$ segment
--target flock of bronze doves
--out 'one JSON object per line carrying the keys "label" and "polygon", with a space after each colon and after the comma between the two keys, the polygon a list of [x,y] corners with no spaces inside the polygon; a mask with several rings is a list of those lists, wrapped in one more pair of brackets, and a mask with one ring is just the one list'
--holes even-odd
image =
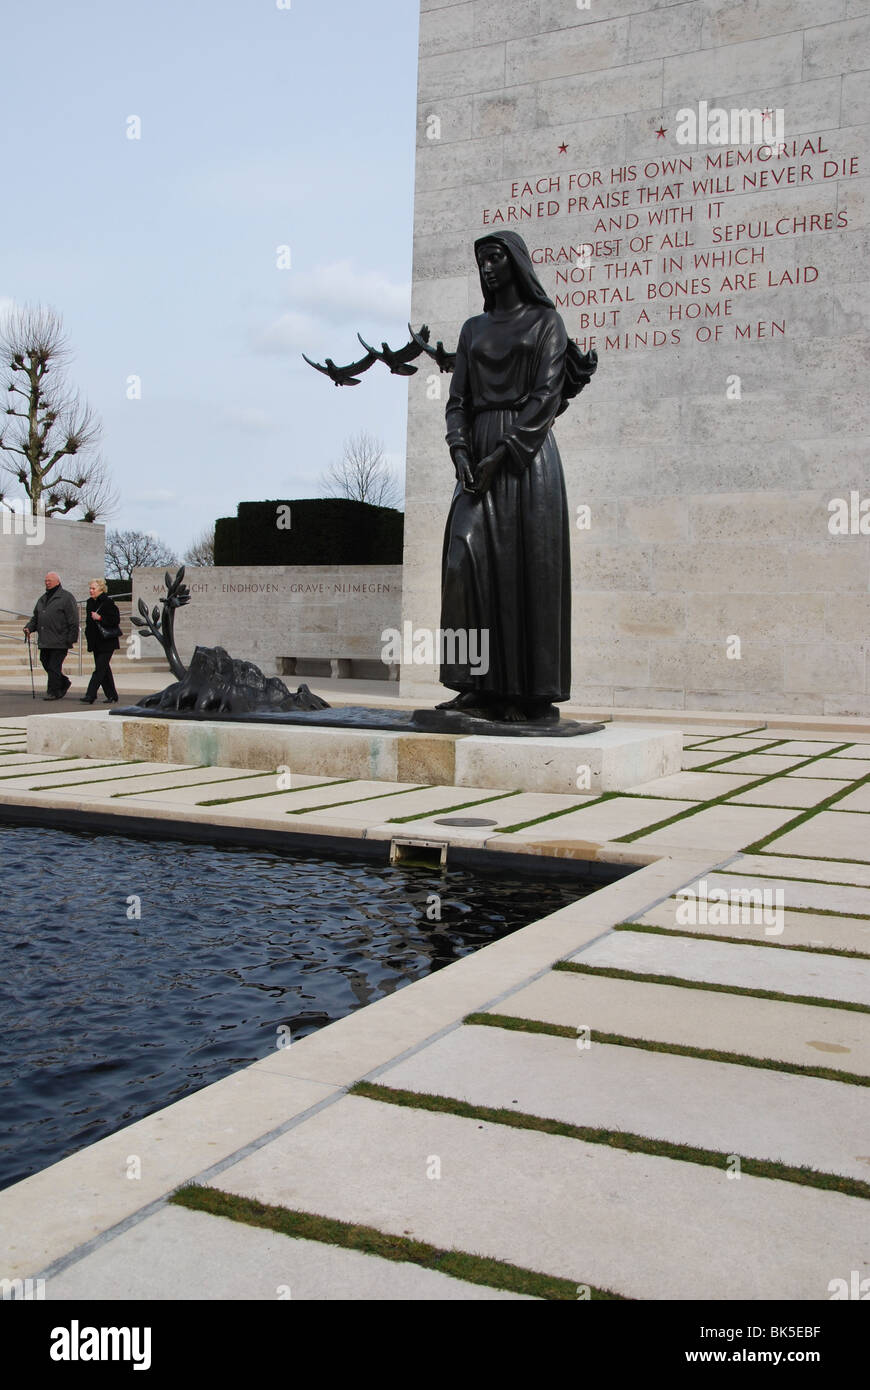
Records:
{"label": "flock of bronze doves", "polygon": [[436,362],[441,372],[453,372],[457,355],[445,350],[443,342],[439,340],[434,348],[429,345],[430,333],[428,325],[422,325],[418,335],[409,324],[410,342],[398,350],[391,349],[386,342],[382,343],[380,351],[372,347],[358,334],[359,341],[366,350],[366,357],[342,367],[337,366],[328,356],[322,365],[301,354],[308,364],[331,379],[336,386],[357,385],[361,374],[365,372],[378,360],[386,364],[394,375],[409,376],[415,374],[418,368],[409,364],[424,352]]}

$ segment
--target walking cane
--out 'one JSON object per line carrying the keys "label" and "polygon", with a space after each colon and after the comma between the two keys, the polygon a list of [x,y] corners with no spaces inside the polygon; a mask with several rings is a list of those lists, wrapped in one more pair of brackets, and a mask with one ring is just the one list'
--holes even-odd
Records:
{"label": "walking cane", "polygon": [[32,653],[32,649],[29,635],[27,635],[25,639],[27,643],[29,656],[32,691],[32,696],[34,700],[36,699],[34,675]]}

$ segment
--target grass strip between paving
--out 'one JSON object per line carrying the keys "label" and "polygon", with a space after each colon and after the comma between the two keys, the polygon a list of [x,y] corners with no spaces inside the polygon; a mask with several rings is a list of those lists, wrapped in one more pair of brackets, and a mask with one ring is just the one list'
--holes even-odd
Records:
{"label": "grass strip between paving", "polygon": [[774,1000],[779,1002],[794,1003],[840,1009],[868,1014],[870,1010],[870,1005],[830,998],[792,994],[743,986],[729,985],[661,974],[639,972],[612,967],[592,966],[572,961],[561,961],[552,966],[554,970],[585,974],[647,983],[664,984],[705,991]]}
{"label": "grass strip between paving", "polygon": [[[748,755],[765,754],[776,748],[794,740],[786,738],[779,738],[766,742],[761,742],[757,748],[727,751],[723,753],[722,757],[711,759],[709,764],[699,766],[689,770],[701,772],[717,768],[722,764]],[[703,750],[690,750],[687,746],[683,751],[705,751]]]}
{"label": "grass strip between paving", "polygon": [[411,814],[406,816],[390,818],[385,824],[402,824],[422,819],[445,815],[458,811],[489,803],[496,800],[502,800],[522,794],[521,788],[510,791],[493,793],[492,795],[475,801],[470,801],[432,811],[432,810]]}
{"label": "grass strip between paving", "polygon": [[281,795],[285,796],[293,792],[305,791],[341,785],[356,780],[352,778],[346,778],[323,782],[318,782],[295,787],[275,789],[261,793],[255,793],[232,797],[202,800],[196,803],[197,806],[206,807],[231,804]]}
{"label": "grass strip between paving", "polygon": [[[388,792],[381,792],[358,798],[351,798],[341,801],[296,809],[286,810],[285,815],[305,815],[332,809],[360,804],[369,801],[410,794],[419,791],[432,789],[432,784],[421,784],[404,788],[398,791]],[[351,780],[362,780],[360,779],[347,779]]]}
{"label": "grass strip between paving", "polygon": [[[704,751],[706,745],[729,738],[747,738],[754,733],[763,735],[770,732],[765,724],[747,729],[739,729],[733,732],[706,735],[691,743],[684,744],[683,752],[696,751]],[[759,742],[763,741],[762,737]]]}
{"label": "grass strip between paving", "polygon": [[[79,768],[60,769],[41,771],[34,771],[31,767],[29,771],[14,773],[0,777],[0,781],[4,783],[10,780],[16,780],[27,777],[49,775],[62,776],[87,770],[92,771],[103,770],[107,768],[126,767],[146,760],[138,759],[112,763],[94,764],[91,769]],[[54,790],[65,785],[75,785],[77,784],[51,784],[43,788],[32,787],[24,790],[36,790],[45,789]]]}
{"label": "grass strip between paving", "polygon": [[501,828],[498,833],[502,835],[512,834],[544,822],[558,818],[602,803],[621,795],[617,792],[609,791],[595,797],[588,798],[582,802],[564,809],[545,814],[530,820]]}
{"label": "grass strip between paving", "polygon": [[[199,787],[212,787],[223,784],[245,780],[270,776],[276,776],[276,771],[254,772],[244,771],[235,773],[231,776],[204,780],[199,782],[192,782],[159,788],[159,792],[178,790],[186,790]],[[113,799],[144,794],[135,790],[131,792],[119,792],[112,794]]]}
{"label": "grass strip between paving", "polygon": [[636,922],[627,922],[614,925],[613,930],[623,932],[635,932],[696,940],[705,940],[757,947],[769,947],[775,949],[862,959],[870,959],[870,953],[854,949],[830,946],[816,946],[800,943],[789,943],[752,937],[744,937],[728,935],[715,932],[703,932]]}
{"label": "grass strip between paving", "polygon": [[[737,1053],[609,1033],[590,1028],[589,1041],[615,1046],[621,1046],[729,1064],[746,1066],[862,1086],[870,1087],[870,1075],[855,1073],[809,1064],[801,1064]],[[473,1013],[462,1019],[466,1025],[498,1027],[505,1030],[544,1034],[572,1039],[576,1045],[579,1029],[568,1026],[514,1016],[491,1013]]]}
{"label": "grass strip between paving", "polygon": [[[614,843],[630,843],[697,814],[701,811],[732,802],[739,808],[744,804],[732,801],[734,797],[744,795],[785,775],[785,769],[776,772],[765,774],[746,785],[732,789],[645,827],[615,838]],[[839,743],[822,753],[809,756],[798,761],[788,772],[798,774],[804,767],[830,757],[851,745]],[[833,796],[845,795],[856,788],[861,782],[854,780]],[[827,804],[823,801],[813,808],[808,808],[800,818],[806,818]],[[788,823],[766,838],[773,838],[789,828]],[[747,753],[737,753],[730,756],[729,761],[746,757]],[[754,847],[748,845],[740,851],[745,854],[754,852]],[[703,772],[705,768],[695,768],[692,772]]]}
{"label": "grass strip between paving", "polygon": [[830,809],[834,804],[870,782],[870,771],[860,778],[855,779],[814,806],[803,811],[774,831],[745,847],[741,852],[746,855],[763,852],[764,847],[795,829],[820,812]]}
{"label": "grass strip between paving", "polygon": [[[455,1098],[396,1089],[360,1081],[349,1090],[349,1094],[400,1106],[448,1114],[597,1144],[616,1149],[726,1170],[735,1155],[696,1146],[655,1139],[625,1131],[578,1125],[518,1111],[473,1105]],[[870,1198],[870,1182],[833,1173],[740,1155],[740,1171],[747,1175],[815,1187],[865,1199]]]}
{"label": "grass strip between paving", "polygon": [[[194,765],[189,768],[169,769],[163,772],[145,772],[137,774],[132,774],[123,780],[132,780],[145,777],[158,777],[174,775],[178,771],[190,770],[196,771],[201,769]],[[120,774],[107,779],[97,779],[89,778],[74,782],[62,783],[63,787],[70,786],[95,785],[102,783],[109,783],[120,779]],[[47,784],[42,786],[33,786],[28,790],[55,790],[55,784]],[[134,765],[132,761],[124,764],[124,766]],[[38,775],[52,775],[50,772]],[[139,762],[148,760],[134,760]]]}
{"label": "grass strip between paving", "polygon": [[[782,872],[776,872],[766,873],[757,869],[748,870],[742,869],[738,865],[733,871],[735,875],[756,878],[777,880],[778,879],[788,882],[811,884],[823,887],[843,886],[848,888],[863,887],[870,887],[870,884],[860,884],[846,880],[813,878]],[[802,856],[809,862],[832,863],[851,863],[858,867],[867,868],[868,866],[858,861],[812,859],[808,856]],[[771,858],[782,858],[771,854]],[[818,909],[805,909],[810,912]]]}
{"label": "grass strip between paving", "polygon": [[514,1265],[497,1259],[437,1247],[408,1237],[387,1234],[374,1228],[274,1205],[269,1205],[214,1188],[194,1184],[180,1189],[169,1198],[170,1203],[189,1209],[227,1218],[246,1225],[268,1229],[295,1239],[315,1241],[393,1261],[410,1263],[463,1281],[546,1300],[577,1301],[579,1287],[588,1288],[591,1300],[623,1300],[621,1295]]}

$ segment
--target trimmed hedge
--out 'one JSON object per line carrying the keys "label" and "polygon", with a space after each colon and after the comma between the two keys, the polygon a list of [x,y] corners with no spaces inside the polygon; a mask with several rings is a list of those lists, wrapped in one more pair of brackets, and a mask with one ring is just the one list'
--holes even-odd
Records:
{"label": "trimmed hedge", "polygon": [[404,514],[396,510],[345,499],[320,498],[239,503],[237,518],[220,518],[215,525],[215,565],[366,565],[402,564]]}

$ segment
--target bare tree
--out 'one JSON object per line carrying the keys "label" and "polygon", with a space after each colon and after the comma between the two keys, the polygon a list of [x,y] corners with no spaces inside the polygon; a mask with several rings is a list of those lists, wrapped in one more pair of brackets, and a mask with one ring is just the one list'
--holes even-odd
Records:
{"label": "bare tree", "polygon": [[106,576],[132,582],[133,570],[138,567],[176,565],[178,561],[174,553],[158,538],[140,531],[108,531],[106,539]]}
{"label": "bare tree", "polygon": [[365,502],[379,506],[398,508],[402,502],[402,489],[399,480],[384,458],[383,442],[362,431],[345,441],[342,460],[332,464],[320,479],[326,496],[342,497]]}
{"label": "bare tree", "polygon": [[[42,508],[46,517],[64,515],[80,507],[83,519],[91,522],[116,510],[118,499],[97,449],[102,428],[94,412],[66,382],[64,368],[72,356],[59,314],[49,308],[26,307],[11,311],[0,329],[0,364],[8,369],[7,404],[0,434],[0,475],[21,484],[35,516]],[[11,510],[11,501],[0,492],[0,502]]]}
{"label": "bare tree", "polygon": [[193,539],[184,556],[185,564],[202,567],[210,567],[214,565],[215,528],[213,524],[206,527]]}

